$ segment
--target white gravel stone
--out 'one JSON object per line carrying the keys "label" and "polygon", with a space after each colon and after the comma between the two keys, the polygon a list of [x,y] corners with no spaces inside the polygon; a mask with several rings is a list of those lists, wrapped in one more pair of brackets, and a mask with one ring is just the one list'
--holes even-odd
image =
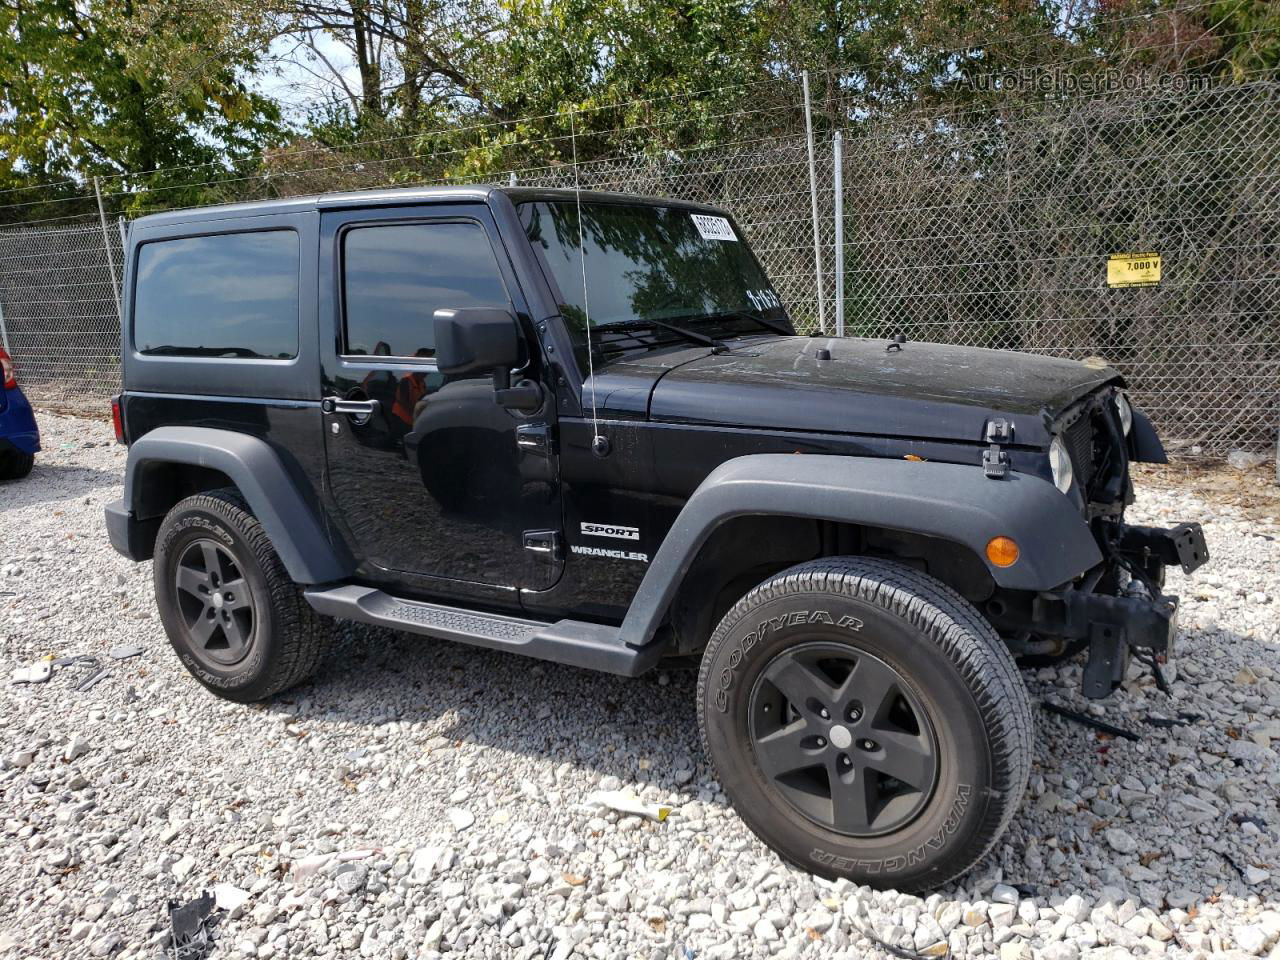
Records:
{"label": "white gravel stone", "polygon": [[1018,892],[1014,887],[1004,884],[997,884],[992,890],[990,894],[990,900],[995,903],[1016,905],[1021,897]]}
{"label": "white gravel stone", "polygon": [[193,856],[189,855],[184,855],[172,864],[170,869],[174,877],[181,881],[185,879],[195,869],[197,862]]}
{"label": "white gravel stone", "polygon": [[992,903],[988,910],[988,918],[993,928],[999,929],[1010,926],[1016,917],[1016,907],[1008,903]]}
{"label": "white gravel stone", "polygon": [[[1141,740],[1105,739],[1089,728],[1040,712],[1030,790],[999,844],[970,874],[923,898],[820,881],[784,864],[757,840],[724,801],[689,722],[697,676],[680,670],[629,680],[542,665],[510,655],[343,625],[333,652],[313,681],[259,706],[229,704],[206,693],[174,659],[155,611],[149,563],[134,565],[110,550],[101,507],[119,496],[125,450],[112,442],[110,424],[40,413],[46,448],[30,478],[0,491],[0,676],[45,656],[89,655],[110,663],[110,677],[79,695],[70,669],[37,686],[0,684],[0,887],[6,895],[0,956],[30,942],[32,957],[150,960],[162,951],[167,900],[199,896],[202,882],[230,885],[242,895],[219,925],[220,953],[270,958],[355,957],[390,960],[670,957],[831,960],[884,954],[860,929],[934,957],[1053,960],[1268,955],[1280,936],[1279,891],[1267,865],[1280,863],[1280,811],[1265,800],[1280,787],[1274,748],[1280,741],[1280,530],[1274,509],[1249,511],[1253,474],[1238,474],[1231,494],[1212,499],[1213,471],[1179,487],[1180,466],[1139,478],[1133,521],[1202,521],[1215,559],[1191,578],[1169,570],[1169,590],[1182,596],[1177,656],[1165,668],[1175,699],[1165,698],[1138,663],[1114,697],[1093,703],[1080,696],[1080,661],[1022,672],[1033,695],[1136,731]],[[581,805],[593,793],[623,791],[672,814],[662,822]],[[142,646],[138,657],[109,662],[112,647]]]}
{"label": "white gravel stone", "polygon": [[1244,872],[1246,881],[1252,885],[1259,885],[1265,883],[1270,879],[1271,875],[1269,871],[1251,865],[1246,867]]}
{"label": "white gravel stone", "polygon": [[454,807],[447,810],[446,815],[455,830],[462,831],[473,825],[475,821],[475,815],[468,810]]}
{"label": "white gravel stone", "polygon": [[1073,940],[1059,940],[1047,944],[1040,950],[1040,960],[1078,960],[1081,953],[1081,947]]}
{"label": "white gravel stone", "polygon": [[1120,828],[1110,828],[1105,830],[1103,836],[1109,846],[1118,853],[1127,854],[1135,852],[1138,847],[1138,841],[1128,832]]}
{"label": "white gravel stone", "polygon": [[778,939],[779,934],[773,922],[766,918],[763,918],[754,924],[753,931],[754,937],[758,940],[767,943],[771,943]]}
{"label": "white gravel stone", "polygon": [[1237,947],[1248,954],[1259,955],[1263,953],[1268,945],[1268,938],[1263,928],[1257,925],[1245,925],[1234,928],[1232,937]]}

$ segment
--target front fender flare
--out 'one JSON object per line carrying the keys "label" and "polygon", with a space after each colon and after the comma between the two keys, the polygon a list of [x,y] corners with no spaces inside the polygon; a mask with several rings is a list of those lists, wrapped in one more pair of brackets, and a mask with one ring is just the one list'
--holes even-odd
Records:
{"label": "front fender flare", "polygon": [[[978,466],[848,456],[759,454],[730,459],[708,475],[688,500],[650,564],[621,628],[626,642],[641,646],[653,637],[698,551],[715,529],[732,518],[751,515],[777,515],[851,523],[929,535],[967,546],[985,564],[998,586],[1035,592],[1060,586],[1103,561],[1090,530],[1071,501],[1046,480],[1014,472],[999,480],[989,479]],[[1020,546],[1020,558],[1009,568],[997,568],[986,560],[985,545],[997,535],[1009,536]]]}
{"label": "front fender flare", "polygon": [[123,507],[136,517],[140,494],[137,485],[138,470],[145,464],[159,462],[189,464],[221,471],[230,478],[265,531],[291,578],[297,583],[315,584],[344,579],[353,573],[353,564],[343,560],[325,533],[316,516],[289,475],[286,465],[268,443],[260,438],[233,431],[205,427],[179,426],[157,428],[139,438],[130,446],[123,493]]}
{"label": "front fender flare", "polygon": [[1140,410],[1132,408],[1133,424],[1130,439],[1133,461],[1159,464],[1168,464],[1168,456],[1149,418]]}

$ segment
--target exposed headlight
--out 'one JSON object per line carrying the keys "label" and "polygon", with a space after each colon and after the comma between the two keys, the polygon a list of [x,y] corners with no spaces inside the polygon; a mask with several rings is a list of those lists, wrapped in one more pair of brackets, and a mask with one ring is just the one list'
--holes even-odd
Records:
{"label": "exposed headlight", "polygon": [[1073,482],[1073,470],[1070,458],[1065,444],[1061,437],[1056,437],[1052,440],[1049,450],[1049,459],[1054,482],[1058,489],[1065,494],[1070,490]]}
{"label": "exposed headlight", "polygon": [[1123,432],[1126,436],[1130,434],[1133,423],[1133,413],[1132,408],[1124,393],[1118,391],[1115,396],[1116,405]]}

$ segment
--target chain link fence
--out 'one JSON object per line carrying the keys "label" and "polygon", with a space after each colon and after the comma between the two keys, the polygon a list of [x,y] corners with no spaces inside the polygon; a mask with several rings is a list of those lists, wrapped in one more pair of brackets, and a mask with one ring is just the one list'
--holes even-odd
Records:
{"label": "chain link fence", "polygon": [[120,390],[120,321],[118,312],[116,271],[121,263],[122,234],[117,223],[106,224],[96,217],[54,227],[8,228],[0,231],[0,341],[16,360],[23,390],[34,403],[79,411],[102,413],[105,398]]}
{"label": "chain link fence", "polygon": [[[1104,360],[1119,368],[1175,454],[1220,456],[1233,449],[1266,450],[1275,445],[1280,414],[1280,83],[1271,80],[1201,89],[1142,91],[1035,102],[1010,99],[963,112],[921,108],[844,125],[844,163],[834,171],[829,127],[816,136],[818,226],[826,332],[833,332],[835,282],[834,203],[838,180],[843,194],[844,315],[847,335],[936,341]],[[804,132],[793,123],[776,136],[708,147],[638,153],[567,163],[529,164],[465,180],[644,193],[713,203],[733,212],[802,330],[813,332],[820,323],[808,157]],[[108,246],[120,268],[120,234],[94,218],[48,228],[0,230],[0,303],[6,335],[30,395],[38,403],[97,410],[118,387],[119,327]],[[256,183],[244,198],[388,185],[387,168],[375,163],[319,164]],[[1156,286],[1112,289],[1106,281],[1110,254],[1158,252],[1164,269]],[[823,116],[850,116],[828,101]]]}
{"label": "chain link fence", "polygon": [[[995,110],[967,121],[937,115],[866,126],[851,136],[845,163],[847,331],[857,336],[900,332],[913,339],[936,340],[1081,358],[1100,356],[1121,370],[1167,440],[1182,451],[1221,454],[1236,448],[1262,450],[1275,443],[1280,416],[1280,83],[1260,82],[1205,90],[1077,99],[1053,106]],[[1163,268],[1158,286],[1109,288],[1106,261],[1114,253],[1158,252]]]}

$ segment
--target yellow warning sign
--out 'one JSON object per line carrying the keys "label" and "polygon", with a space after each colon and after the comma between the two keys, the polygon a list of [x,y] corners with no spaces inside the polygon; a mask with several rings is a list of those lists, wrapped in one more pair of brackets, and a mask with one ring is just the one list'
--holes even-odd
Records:
{"label": "yellow warning sign", "polygon": [[1116,253],[1109,256],[1107,264],[1107,282],[1109,287],[1115,288],[1159,285],[1161,278],[1161,255],[1152,251],[1144,253]]}

